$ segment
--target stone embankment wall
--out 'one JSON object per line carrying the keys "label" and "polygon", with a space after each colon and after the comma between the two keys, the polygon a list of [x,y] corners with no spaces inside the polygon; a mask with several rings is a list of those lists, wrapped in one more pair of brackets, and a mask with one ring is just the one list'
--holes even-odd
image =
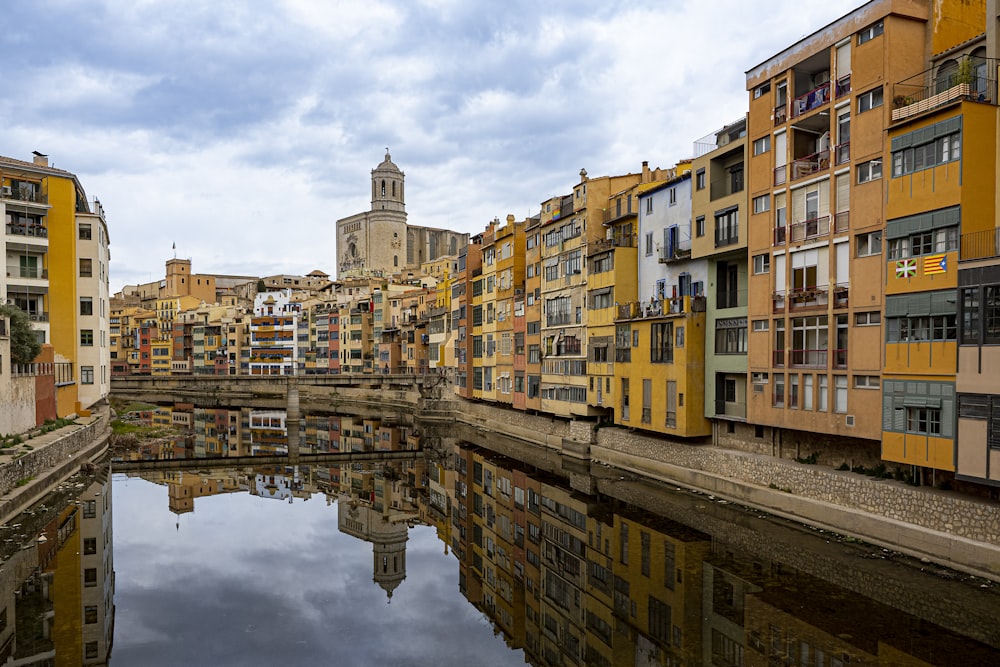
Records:
{"label": "stone embankment wall", "polygon": [[2,371],[7,376],[0,381],[0,414],[0,434],[15,434],[25,432],[35,426],[36,409],[35,402],[35,378],[31,376],[10,376],[10,364],[5,359],[0,359],[0,363],[6,364],[6,368]]}
{"label": "stone embankment wall", "polygon": [[591,451],[595,458],[604,462],[618,454],[703,472],[727,479],[779,490],[799,496],[868,513],[879,514],[891,520],[909,523],[971,540],[1000,545],[1000,505],[926,487],[913,487],[897,480],[877,479],[846,471],[840,471],[821,466],[803,464],[742,452],[711,447],[700,447],[660,440],[618,429],[602,429],[598,432],[597,446]]}
{"label": "stone embankment wall", "polygon": [[[41,477],[59,470],[76,454],[110,435],[109,421],[106,415],[102,415],[90,424],[77,427],[74,431],[66,428],[58,432],[68,431],[55,441],[27,452],[13,460],[4,460],[8,457],[0,457],[0,495],[6,494],[24,480]],[[25,445],[31,446],[33,441],[26,440]],[[73,466],[79,467],[78,461]]]}

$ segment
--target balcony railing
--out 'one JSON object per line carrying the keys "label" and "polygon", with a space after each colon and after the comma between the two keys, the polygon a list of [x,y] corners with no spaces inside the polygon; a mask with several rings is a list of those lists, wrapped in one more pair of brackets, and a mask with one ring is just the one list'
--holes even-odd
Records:
{"label": "balcony railing", "polygon": [[850,93],[852,89],[851,84],[851,74],[849,73],[837,79],[835,89],[835,95],[838,100],[841,97]]}
{"label": "balcony railing", "polygon": [[746,404],[739,402],[729,402],[722,400],[715,400],[715,416],[728,416],[742,418],[746,418]]}
{"label": "balcony railing", "polygon": [[835,232],[839,233],[848,231],[849,227],[849,211],[842,211],[835,214]]}
{"label": "balcony railing", "polygon": [[787,121],[788,114],[787,113],[787,105],[783,105],[775,106],[774,111],[774,125],[777,126],[783,124]]}
{"label": "balcony railing", "polygon": [[1000,227],[976,232],[961,234],[960,251],[960,260],[969,260],[989,258],[1000,256]]}
{"label": "balcony railing", "polygon": [[691,249],[670,248],[662,247],[658,249],[658,261],[661,263],[668,263],[690,259],[691,255]]}
{"label": "balcony railing", "polygon": [[45,279],[48,279],[48,274],[47,269],[42,268],[20,267],[15,267],[7,270],[7,278]]}
{"label": "balcony railing", "polygon": [[834,147],[835,164],[839,165],[848,162],[850,159],[850,141],[839,144]]}
{"label": "balcony railing", "polygon": [[744,289],[717,291],[716,295],[717,302],[716,309],[724,309],[742,307],[747,306],[748,290]]}
{"label": "balcony railing", "polygon": [[774,168],[774,184],[775,186],[784,184],[787,180],[787,165],[782,165]]}
{"label": "balcony railing", "polygon": [[6,223],[6,233],[9,235],[16,235],[43,238],[47,238],[48,235],[46,226],[39,224]]}
{"label": "balcony railing", "polygon": [[830,216],[824,216],[796,223],[790,224],[790,236],[792,242],[797,242],[822,236],[829,235],[829,230]]}
{"label": "balcony railing", "polygon": [[772,298],[773,312],[776,313],[784,312],[786,307],[786,292],[783,290],[777,290],[773,293]]}
{"label": "balcony railing", "polygon": [[715,236],[715,247],[718,248],[736,244],[739,243],[739,237],[738,224],[716,227]]}
{"label": "balcony railing", "polygon": [[774,228],[774,241],[773,245],[777,246],[786,244],[787,231],[787,227],[783,226],[778,227]]}
{"label": "balcony railing", "polygon": [[833,287],[834,303],[834,308],[840,308],[847,307],[849,304],[849,283],[838,283]]}
{"label": "balcony railing", "polygon": [[633,301],[617,305],[617,319],[621,320],[630,319],[640,319],[650,317],[657,317],[672,314],[682,314],[686,312],[704,312],[706,305],[705,297],[701,296],[689,297],[689,305],[685,308],[685,298],[673,298],[651,299],[647,302]]}
{"label": "balcony railing", "polygon": [[35,187],[21,185],[11,187],[8,193],[8,186],[4,186],[0,198],[4,199],[43,204],[47,204],[47,195],[43,193]]}
{"label": "balcony railing", "polygon": [[827,149],[794,160],[792,163],[792,180],[796,180],[825,169],[829,168],[830,151]]}
{"label": "balcony railing", "polygon": [[823,306],[827,306],[829,297],[827,285],[802,288],[796,288],[792,289],[789,295],[791,309]]}
{"label": "balcony railing", "polygon": [[[957,100],[964,100],[992,104],[998,104],[998,90],[996,74],[999,61],[995,59],[976,58],[967,64],[964,60],[958,69],[945,81],[935,81],[936,70],[929,69],[893,85],[893,108],[890,119],[895,122],[922,113]],[[969,69],[964,73],[960,72],[965,67]],[[981,69],[982,74],[977,74],[976,69]],[[926,85],[930,81],[934,82],[930,85]]]}
{"label": "balcony railing", "polygon": [[797,117],[822,106],[826,104],[830,101],[830,91],[831,85],[829,81],[794,99],[792,103],[792,118]]}
{"label": "balcony railing", "polygon": [[824,349],[792,349],[790,352],[790,365],[793,367],[805,367],[826,368],[828,359],[828,350]]}

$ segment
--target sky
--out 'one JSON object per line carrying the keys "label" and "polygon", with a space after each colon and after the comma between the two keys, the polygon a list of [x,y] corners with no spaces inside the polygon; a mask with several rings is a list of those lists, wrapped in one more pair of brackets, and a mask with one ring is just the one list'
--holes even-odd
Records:
{"label": "sky", "polygon": [[0,99],[0,154],[30,162],[32,150],[47,154],[51,165],[77,174],[90,199],[101,199],[111,238],[111,289],[162,278],[166,259],[191,258],[195,273],[251,275],[304,274],[316,269],[335,275],[335,220],[370,208],[370,173],[388,151],[406,176],[408,222],[476,234],[496,217],[537,215],[540,201],[570,192],[582,167],[592,176],[638,172],[644,159],[653,167],[669,167],[692,155],[693,142],[741,116],[747,108],[744,72],[858,6],[863,0],[713,0],[709,2],[482,1],[472,0],[106,0],[35,0],[4,4],[0,51],[4,64],[5,93]]}

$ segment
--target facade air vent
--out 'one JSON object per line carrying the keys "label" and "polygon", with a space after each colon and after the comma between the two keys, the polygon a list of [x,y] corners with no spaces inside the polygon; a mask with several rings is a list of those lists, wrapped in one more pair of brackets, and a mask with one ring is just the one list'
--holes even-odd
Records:
{"label": "facade air vent", "polygon": [[855,416],[853,415],[846,415],[845,418],[845,423],[847,427],[854,427],[855,425]]}

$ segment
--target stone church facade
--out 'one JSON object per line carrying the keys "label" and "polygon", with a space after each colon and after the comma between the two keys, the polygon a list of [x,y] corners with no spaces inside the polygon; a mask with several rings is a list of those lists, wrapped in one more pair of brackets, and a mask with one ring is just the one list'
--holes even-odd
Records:
{"label": "stone church facade", "polygon": [[387,150],[384,160],[371,173],[372,202],[370,210],[337,220],[336,243],[338,277],[353,275],[389,275],[418,269],[422,263],[450,255],[457,255],[459,248],[468,244],[469,234],[447,230],[407,225],[405,206],[405,175],[392,161]]}

